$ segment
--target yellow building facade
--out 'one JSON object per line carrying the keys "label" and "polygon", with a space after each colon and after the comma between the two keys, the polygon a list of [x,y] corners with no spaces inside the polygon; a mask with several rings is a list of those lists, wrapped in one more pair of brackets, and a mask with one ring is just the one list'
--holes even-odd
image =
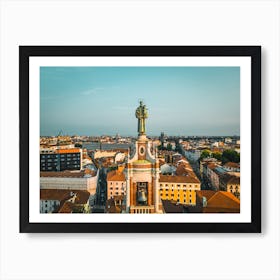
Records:
{"label": "yellow building facade", "polygon": [[159,179],[159,192],[161,200],[172,200],[176,201],[181,204],[188,205],[196,205],[196,191],[200,190],[201,186],[200,182],[197,178],[185,176],[175,176],[161,175]]}

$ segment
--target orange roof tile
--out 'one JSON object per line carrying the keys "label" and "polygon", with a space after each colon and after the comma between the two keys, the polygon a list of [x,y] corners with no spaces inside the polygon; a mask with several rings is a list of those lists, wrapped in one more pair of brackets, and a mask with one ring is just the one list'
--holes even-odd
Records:
{"label": "orange roof tile", "polygon": [[231,176],[231,177],[227,183],[230,184],[240,184],[240,177],[236,176]]}
{"label": "orange roof tile", "polygon": [[73,193],[75,192],[70,190],[50,189],[41,189],[40,192],[40,200],[58,200],[60,201],[69,199],[74,195],[71,195],[71,191]]}
{"label": "orange roof tile", "polygon": [[238,168],[241,166],[237,163],[232,162],[228,162],[224,164],[225,167],[229,167]]}
{"label": "orange roof tile", "polygon": [[240,184],[240,177],[226,173],[221,176],[221,181],[226,184]]}
{"label": "orange roof tile", "polygon": [[212,170],[216,168],[218,166],[214,163],[211,163],[207,164],[208,168],[210,168]]}
{"label": "orange roof tile", "polygon": [[159,182],[166,182],[173,183],[171,182],[178,183],[200,183],[200,180],[199,182],[198,178],[191,176],[180,176],[164,175],[160,175]]}
{"label": "orange roof tile", "polygon": [[41,171],[40,173],[40,177],[57,177],[74,178],[83,178],[85,174],[95,176],[96,174],[96,172],[92,170],[86,169],[87,170],[75,171]]}
{"label": "orange roof tile", "polygon": [[207,200],[207,206],[202,208],[202,211],[206,213],[239,213],[240,211],[240,202],[232,193],[224,191],[216,191],[218,192],[208,190],[208,191],[204,190],[202,191],[197,191],[197,195],[200,199],[204,196],[205,196]]}
{"label": "orange roof tile", "polygon": [[71,198],[74,194],[78,195],[76,197],[75,204],[86,204],[89,198],[90,194],[89,192],[81,190],[76,190],[48,189],[41,189],[40,192],[40,200],[54,200],[65,201]]}
{"label": "orange roof tile", "polygon": [[80,153],[80,149],[75,148],[72,148],[68,149],[58,149],[55,151],[59,154],[74,153]]}
{"label": "orange roof tile", "polygon": [[212,190],[199,190],[201,191],[196,191],[196,193],[199,198],[206,197],[207,201],[208,200],[214,195],[215,195],[216,192]]}
{"label": "orange roof tile", "polygon": [[124,173],[117,170],[114,170],[107,173],[107,181],[125,181],[126,179],[125,180],[125,175]]}
{"label": "orange roof tile", "polygon": [[71,213],[73,212],[74,204],[70,202],[66,201],[67,202],[64,202],[62,206],[58,211],[58,213]]}

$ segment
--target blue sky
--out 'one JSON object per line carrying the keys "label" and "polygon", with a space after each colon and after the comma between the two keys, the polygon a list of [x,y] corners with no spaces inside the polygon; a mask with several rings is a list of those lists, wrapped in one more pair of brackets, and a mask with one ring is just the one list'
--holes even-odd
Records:
{"label": "blue sky", "polygon": [[56,135],[60,130],[69,135],[113,135],[117,134],[137,136],[137,120],[135,116],[135,110],[138,106],[139,100],[143,100],[148,109],[149,117],[146,122],[147,135],[159,135],[161,131],[169,135],[240,135],[240,67],[235,67],[40,67],[40,135]]}

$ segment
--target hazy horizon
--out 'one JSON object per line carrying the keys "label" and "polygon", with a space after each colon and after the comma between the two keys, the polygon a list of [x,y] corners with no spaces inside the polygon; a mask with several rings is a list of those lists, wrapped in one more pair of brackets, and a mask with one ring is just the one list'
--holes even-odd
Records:
{"label": "hazy horizon", "polygon": [[143,100],[148,109],[149,116],[146,122],[146,131],[148,136],[158,136],[162,132],[169,136],[240,136],[240,67],[234,67],[40,67],[40,135],[45,136],[57,135],[61,129],[64,134],[86,136],[116,135],[117,133],[123,136],[137,136],[137,120],[135,116],[135,111],[139,104],[139,100]]}

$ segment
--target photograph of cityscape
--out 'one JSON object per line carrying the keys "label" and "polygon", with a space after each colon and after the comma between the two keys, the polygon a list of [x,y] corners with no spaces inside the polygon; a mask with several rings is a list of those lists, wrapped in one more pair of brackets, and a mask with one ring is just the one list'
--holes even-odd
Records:
{"label": "photograph of cityscape", "polygon": [[148,66],[142,67],[118,66],[41,66],[40,74],[40,213],[125,214],[175,214],[240,213],[240,202],[242,195],[240,184],[240,67],[232,66],[165,66]]}

